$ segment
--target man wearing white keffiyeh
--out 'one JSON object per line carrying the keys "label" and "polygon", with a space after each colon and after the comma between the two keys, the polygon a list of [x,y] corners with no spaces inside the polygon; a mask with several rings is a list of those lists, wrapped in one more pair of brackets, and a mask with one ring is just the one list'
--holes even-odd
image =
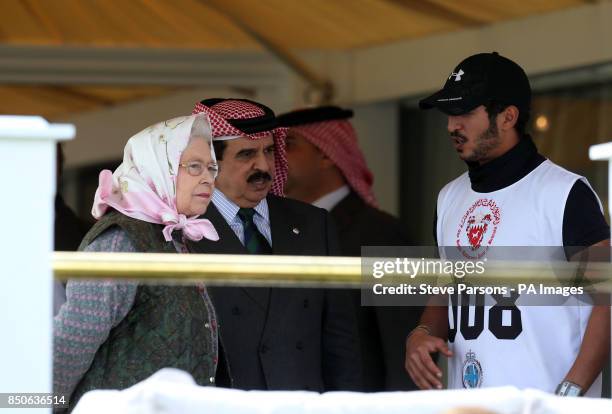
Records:
{"label": "man wearing white keffiyeh", "polygon": [[[71,409],[84,392],[95,389],[122,389],[141,381],[162,368],[172,366],[189,372],[200,385],[213,384],[218,374],[230,385],[224,359],[219,359],[218,339],[214,309],[204,285],[175,287],[139,285],[135,283],[68,281],[67,300],[54,320],[54,392],[69,396]],[[190,243],[204,239],[215,242],[220,238],[211,222],[197,217],[205,212],[212,196],[217,169],[208,117],[203,114],[177,118],[154,125],[133,136],[126,145],[123,162],[113,174],[107,170],[101,172],[92,212],[98,221],[82,242],[80,250],[115,252],[190,252]]]}

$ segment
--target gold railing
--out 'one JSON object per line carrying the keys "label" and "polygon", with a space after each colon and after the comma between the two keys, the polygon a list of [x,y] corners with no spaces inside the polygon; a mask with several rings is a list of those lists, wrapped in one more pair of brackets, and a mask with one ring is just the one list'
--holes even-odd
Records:
{"label": "gold railing", "polygon": [[[346,257],[287,256],[267,255],[161,254],[119,253],[55,252],[53,256],[53,268],[55,276],[58,280],[77,279],[89,280],[107,278],[137,280],[147,283],[191,283],[198,281],[220,285],[281,286],[293,286],[358,287],[362,282],[362,258]],[[469,283],[494,284],[572,280],[583,263],[565,262],[521,262],[511,261],[501,262],[489,261],[484,275],[470,276]],[[588,263],[586,275],[590,285],[596,285],[598,292],[612,292],[612,263]],[[437,278],[436,285],[450,283],[453,279],[447,274],[430,274],[426,275]],[[384,283],[396,283],[401,280],[401,275],[381,277],[377,282]],[[386,259],[364,258],[364,269],[369,267],[370,261]]]}
{"label": "gold railing", "polygon": [[185,255],[171,254],[55,252],[53,258],[53,267],[55,278],[62,280],[71,279],[99,279],[103,278],[126,279],[135,279],[152,283],[191,283],[195,281],[227,285],[281,285],[308,286],[318,285],[335,286],[358,286],[361,281],[361,263],[359,258],[337,257],[246,255],[189,254]]}

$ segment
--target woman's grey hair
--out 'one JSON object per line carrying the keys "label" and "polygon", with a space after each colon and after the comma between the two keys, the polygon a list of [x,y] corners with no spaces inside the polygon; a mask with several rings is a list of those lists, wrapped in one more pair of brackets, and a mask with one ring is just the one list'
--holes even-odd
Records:
{"label": "woman's grey hair", "polygon": [[210,124],[206,115],[202,114],[203,115],[196,116],[192,125],[188,145],[192,142],[193,139],[199,138],[207,140],[210,148],[211,153],[211,157],[216,164],[217,160],[213,144],[212,137],[212,132]]}

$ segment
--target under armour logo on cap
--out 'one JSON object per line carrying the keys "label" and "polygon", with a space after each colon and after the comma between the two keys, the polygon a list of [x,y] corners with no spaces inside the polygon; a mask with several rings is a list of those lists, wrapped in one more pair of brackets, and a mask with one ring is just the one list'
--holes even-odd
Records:
{"label": "under armour logo on cap", "polygon": [[419,108],[424,109],[436,108],[449,115],[458,115],[465,114],[481,105],[494,101],[507,105],[514,105],[521,111],[529,111],[531,104],[531,89],[528,78],[523,69],[515,62],[494,52],[492,53],[480,53],[467,57],[456,66],[446,80],[442,89],[419,101]]}
{"label": "under armour logo on cap", "polygon": [[452,72],[448,79],[450,79],[454,77],[454,81],[460,81],[462,76],[463,75],[465,74],[463,70],[460,69],[459,72]]}

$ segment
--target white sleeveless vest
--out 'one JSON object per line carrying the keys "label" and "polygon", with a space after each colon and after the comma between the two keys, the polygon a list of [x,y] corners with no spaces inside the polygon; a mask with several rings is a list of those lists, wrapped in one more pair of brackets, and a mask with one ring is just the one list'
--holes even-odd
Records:
{"label": "white sleeveless vest", "polygon": [[[577,356],[591,311],[591,306],[571,306],[572,301],[562,306],[511,306],[519,294],[514,294],[510,301],[502,299],[512,307],[504,310],[490,306],[454,306],[449,299],[449,346],[454,355],[449,362],[449,388],[467,388],[512,385],[521,388],[535,388],[552,393],[568,372]],[[439,193],[437,207],[437,237],[439,246],[450,246],[466,257],[486,258],[489,246],[563,246],[563,217],[567,198],[576,180],[581,179],[588,185],[587,180],[546,160],[521,180],[503,189],[488,193],[477,193],[472,190],[467,172],[445,186]],[[601,396],[601,374],[586,394],[597,398]],[[551,255],[550,260],[565,259]],[[469,303],[476,303],[473,295]],[[462,316],[464,309],[469,312]]]}

